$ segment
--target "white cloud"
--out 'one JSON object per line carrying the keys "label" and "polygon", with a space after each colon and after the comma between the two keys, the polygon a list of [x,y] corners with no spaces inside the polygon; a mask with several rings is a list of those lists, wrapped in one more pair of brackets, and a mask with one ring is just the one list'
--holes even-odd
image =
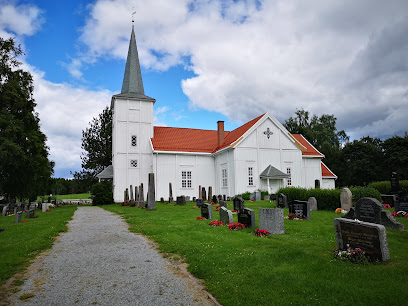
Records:
{"label": "white cloud", "polygon": [[38,31],[44,21],[41,15],[41,10],[37,7],[33,5],[21,5],[15,6],[13,2],[5,0],[0,0],[0,29],[4,30],[2,37],[10,36],[33,35],[37,31]]}

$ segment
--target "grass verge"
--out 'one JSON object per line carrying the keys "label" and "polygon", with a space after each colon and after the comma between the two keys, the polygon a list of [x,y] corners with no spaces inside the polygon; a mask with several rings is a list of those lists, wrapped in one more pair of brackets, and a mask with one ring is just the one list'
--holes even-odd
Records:
{"label": "grass verge", "polygon": [[75,206],[66,206],[53,209],[49,212],[44,213],[38,210],[35,213],[38,218],[30,219],[25,219],[25,213],[23,213],[23,220],[29,221],[15,224],[15,216],[0,217],[0,229],[5,229],[0,235],[0,285],[16,273],[21,271],[25,268],[29,261],[40,252],[51,247],[55,237],[60,233],[67,230],[67,223],[72,217],[77,207]]}
{"label": "grass verge", "polygon": [[[130,231],[143,234],[159,244],[161,252],[172,253],[182,257],[189,265],[188,269],[194,276],[203,279],[208,290],[224,305],[335,304],[373,304],[378,305],[403,304],[408,298],[408,291],[395,289],[408,282],[408,235],[406,231],[386,230],[391,258],[388,262],[365,265],[358,265],[333,259],[332,251],[336,246],[333,219],[340,216],[331,211],[313,211],[311,220],[299,221],[285,220],[285,235],[277,235],[261,238],[254,235],[255,228],[233,231],[225,227],[211,227],[208,220],[196,220],[201,211],[190,203],[186,206],[176,206],[157,203],[157,209],[152,211],[116,205],[108,205],[102,207],[122,216],[130,225]],[[246,206],[255,210],[257,220],[259,207],[268,208],[272,207],[272,203],[261,201],[259,202],[245,202]],[[403,220],[397,219],[408,227],[408,217]],[[220,213],[213,211],[214,219],[218,219]],[[234,222],[238,221],[235,214]]]}

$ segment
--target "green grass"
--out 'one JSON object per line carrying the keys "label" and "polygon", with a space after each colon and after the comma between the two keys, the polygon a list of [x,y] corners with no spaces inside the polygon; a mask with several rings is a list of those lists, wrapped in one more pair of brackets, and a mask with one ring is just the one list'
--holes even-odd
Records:
{"label": "green grass", "polygon": [[[108,210],[122,215],[131,226],[130,231],[144,234],[160,245],[160,251],[180,255],[189,265],[189,270],[194,276],[203,279],[208,290],[224,305],[336,304],[379,305],[403,304],[408,298],[408,292],[402,289],[408,281],[408,236],[406,231],[387,230],[387,235],[391,259],[385,263],[358,265],[333,259],[332,251],[336,246],[333,219],[340,216],[330,211],[312,212],[312,219],[303,221],[285,220],[285,235],[276,235],[261,239],[252,234],[256,228],[232,231],[225,227],[210,228],[208,220],[195,220],[201,212],[190,203],[184,207],[157,203],[157,210],[149,211],[137,208],[114,205],[101,206]],[[257,220],[259,205],[265,208],[272,207],[272,203],[261,201],[252,203],[246,202],[246,206],[255,210]],[[408,217],[403,220],[399,219],[408,229]],[[218,219],[219,213],[214,211],[214,219]],[[238,221],[235,214],[234,222]]]}
{"label": "green grass", "polygon": [[[66,224],[72,217],[77,207],[75,206],[65,206],[59,208],[51,209],[51,211],[44,213],[38,210],[35,213],[38,218],[32,219],[26,219],[29,221],[16,224],[14,216],[0,217],[0,229],[5,229],[0,235],[0,284],[2,284],[17,272],[21,272],[27,265],[30,259],[34,258],[38,253],[51,247],[55,236],[67,229]],[[25,213],[23,213],[23,220],[25,220]]]}
{"label": "green grass", "polygon": [[[81,194],[77,194],[59,195],[53,195],[52,198],[53,199],[61,200],[66,199],[87,199],[92,195],[89,193],[83,193]],[[41,196],[38,196],[37,199],[37,201],[39,201],[41,200]],[[44,196],[44,199],[47,200],[48,198],[48,196]]]}

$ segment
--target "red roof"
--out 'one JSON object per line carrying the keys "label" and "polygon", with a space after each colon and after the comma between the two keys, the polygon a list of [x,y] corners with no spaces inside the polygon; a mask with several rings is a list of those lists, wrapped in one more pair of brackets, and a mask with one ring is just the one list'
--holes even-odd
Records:
{"label": "red roof", "polygon": [[324,155],[318,151],[315,147],[306,140],[303,135],[299,134],[292,134],[293,137],[305,147],[306,147],[306,151],[302,151],[302,155],[305,156],[313,156],[324,157]]}
{"label": "red roof", "polygon": [[322,162],[321,161],[322,177],[325,178],[337,178],[337,176]]}
{"label": "red roof", "polygon": [[152,143],[154,150],[159,151],[191,152],[213,153],[230,145],[237,140],[257,122],[263,115],[262,115],[230,132],[225,130],[224,135],[224,143],[218,146],[218,130],[207,130],[183,128],[161,127],[154,127],[154,138],[152,138]]}

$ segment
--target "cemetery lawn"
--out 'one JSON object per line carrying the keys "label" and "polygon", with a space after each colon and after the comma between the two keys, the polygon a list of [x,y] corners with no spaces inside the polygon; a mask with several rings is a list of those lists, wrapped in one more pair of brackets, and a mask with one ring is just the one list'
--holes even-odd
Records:
{"label": "cemetery lawn", "polygon": [[[53,195],[52,197],[54,200],[54,198],[58,200],[69,199],[87,199],[92,195],[89,193],[85,193],[81,194],[77,194],[59,195]],[[37,201],[40,201],[41,199],[40,195],[38,198],[37,196]],[[48,198],[48,196],[44,196],[45,200],[49,199]]]}
{"label": "cemetery lawn", "polygon": [[23,213],[23,220],[27,220],[28,222],[15,223],[15,216],[0,217],[0,229],[5,229],[0,235],[0,285],[16,273],[24,271],[28,264],[30,259],[32,259],[42,251],[51,247],[55,238],[59,233],[67,230],[66,224],[70,221],[77,207],[69,205],[63,207],[53,208],[48,212],[43,213],[42,211],[36,210],[35,214],[39,218],[30,219],[26,219],[26,213]]}
{"label": "cemetery lawn", "polygon": [[[106,205],[101,207],[120,215],[129,223],[131,232],[141,233],[159,244],[159,250],[176,262],[181,257],[188,265],[188,269],[194,276],[203,280],[207,290],[213,294],[222,305],[260,305],[315,304],[394,305],[405,304],[408,299],[408,291],[404,289],[408,281],[408,231],[401,232],[387,229],[387,236],[391,260],[365,265],[361,265],[335,260],[331,251],[336,247],[333,219],[341,216],[331,211],[311,211],[311,220],[297,221],[285,220],[285,235],[275,235],[265,238],[255,237],[254,232],[256,227],[233,232],[226,227],[211,227],[208,220],[196,220],[201,211],[190,203],[185,206],[166,205],[158,202],[155,210],[150,211],[128,206]],[[268,201],[250,202],[246,201],[245,206],[255,210],[257,223],[259,207],[270,208],[274,205]],[[408,228],[408,218],[396,218],[402,223]],[[219,220],[219,215],[214,206],[213,213],[214,219]],[[238,222],[235,214],[233,222]],[[285,208],[285,216],[289,213]],[[228,206],[232,207],[231,201]]]}

